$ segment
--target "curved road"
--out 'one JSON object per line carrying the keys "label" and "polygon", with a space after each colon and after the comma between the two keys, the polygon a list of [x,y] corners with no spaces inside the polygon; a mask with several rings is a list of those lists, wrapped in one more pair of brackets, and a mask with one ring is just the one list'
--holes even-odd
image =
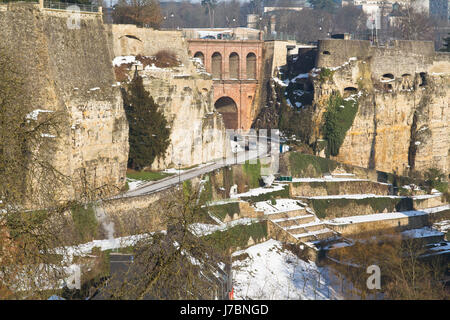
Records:
{"label": "curved road", "polygon": [[[242,151],[234,154],[235,156],[217,160],[209,164],[204,164],[199,167],[183,172],[180,174],[174,175],[161,180],[149,182],[141,185],[137,188],[111,198],[135,197],[149,194],[166,189],[178,184],[183,181],[191,179],[197,176],[205,174],[229,165],[244,163],[245,161],[264,157],[268,156],[267,149],[260,147],[261,143],[259,143],[257,149],[260,154],[250,157],[251,152],[255,153],[256,150],[246,151]],[[268,139],[269,143],[270,139]]]}

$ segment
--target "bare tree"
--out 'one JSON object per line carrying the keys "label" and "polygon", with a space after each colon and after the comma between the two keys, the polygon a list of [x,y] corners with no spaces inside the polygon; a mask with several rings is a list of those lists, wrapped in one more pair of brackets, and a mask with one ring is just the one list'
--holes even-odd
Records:
{"label": "bare tree", "polygon": [[24,85],[24,76],[19,72],[18,63],[13,59],[14,55],[5,48],[0,48],[0,220],[0,286],[1,298],[40,297],[42,287],[55,285],[62,278],[63,262],[52,253],[52,248],[60,244],[59,237],[61,231],[57,226],[67,205],[61,196],[61,186],[71,182],[52,165],[52,157],[55,153],[59,133],[64,116],[56,111],[35,109],[31,112]]}
{"label": "bare tree", "polygon": [[201,5],[205,7],[206,11],[207,15],[208,13],[210,24],[210,26],[212,29],[215,25],[215,10],[217,6],[217,0],[202,0],[201,3]]}
{"label": "bare tree", "polygon": [[112,275],[100,292],[99,298],[108,299],[214,299],[222,285],[216,275],[220,268],[218,264],[224,261],[225,253],[218,250],[210,242],[196,236],[192,233],[191,226],[202,215],[201,208],[200,193],[192,190],[188,191],[185,184],[184,189],[172,190],[167,196],[156,205],[151,208],[157,214],[164,213],[165,218],[163,224],[167,226],[167,232],[160,232],[154,233],[135,244],[133,264],[126,270]]}
{"label": "bare tree", "polygon": [[146,26],[158,29],[161,24],[163,19],[160,8],[159,1],[155,0],[120,0],[117,4],[114,9],[113,18],[114,23],[124,24],[135,24],[141,26]]}
{"label": "bare tree", "polygon": [[434,36],[435,24],[434,20],[425,12],[418,9],[412,4],[408,4],[399,10],[398,23],[394,27],[394,34],[399,35],[401,39],[408,40],[434,40]]}
{"label": "bare tree", "polygon": [[[333,251],[330,256],[341,263],[335,267],[353,286],[353,293],[345,295],[349,298],[354,298],[355,294],[363,299],[372,298],[377,294],[382,293],[386,299],[445,299],[449,297],[441,280],[445,271],[445,264],[441,261],[435,260],[427,261],[423,259],[424,249],[423,243],[417,239],[403,239],[400,234],[394,230],[388,232],[384,231],[367,231],[353,237],[354,245]],[[366,287],[366,281],[369,275],[365,272],[370,265],[376,265],[380,267],[381,273],[381,290],[375,291]]]}

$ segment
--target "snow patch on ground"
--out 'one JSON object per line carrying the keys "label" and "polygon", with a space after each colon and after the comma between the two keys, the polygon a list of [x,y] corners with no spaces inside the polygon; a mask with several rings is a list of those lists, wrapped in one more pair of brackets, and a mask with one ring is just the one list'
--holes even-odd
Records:
{"label": "snow patch on ground", "polygon": [[270,187],[269,188],[263,187],[252,189],[247,192],[243,193],[230,195],[231,198],[248,197],[254,196],[258,196],[258,195],[272,192],[276,191],[280,191],[283,190],[284,186],[285,185],[279,184],[275,185],[273,185]]}
{"label": "snow patch on ground", "polygon": [[84,256],[92,252],[93,247],[99,247],[101,251],[122,248],[132,246],[136,244],[139,241],[148,237],[154,233],[147,233],[149,234],[144,234],[121,237],[111,239],[99,240],[94,240],[90,242],[78,245],[73,246],[69,246],[61,248],[56,248],[54,253],[64,255],[65,259],[69,259],[67,260],[72,262],[73,256]]}
{"label": "snow patch on ground", "polygon": [[290,199],[276,199],[274,204],[269,200],[265,201],[257,202],[252,206],[254,206],[256,211],[261,211],[265,213],[266,214],[271,214],[275,213],[291,211],[296,210],[300,210],[304,209],[303,207],[298,200]]}
{"label": "snow patch on ground", "polygon": [[281,242],[272,239],[260,244],[252,246],[244,250],[233,253],[234,257],[244,254],[249,256],[243,260],[233,261],[233,284],[235,295],[235,299],[239,300],[244,299],[252,299],[256,300],[265,299],[287,299],[291,300],[306,299],[311,300],[316,299],[320,300],[339,299],[339,297],[331,286],[328,279],[327,269],[318,267],[315,263],[303,261],[291,252],[287,250],[283,250]]}
{"label": "snow patch on ground", "polygon": [[120,66],[120,65],[124,64],[135,63],[139,65],[141,65],[143,64],[139,61],[137,61],[135,56],[118,56],[114,58],[113,62],[112,62],[114,67]]}
{"label": "snow patch on ground", "polygon": [[192,233],[198,237],[207,235],[213,233],[217,231],[223,231],[233,227],[237,225],[248,225],[260,221],[255,218],[242,218],[225,223],[219,222],[221,223],[217,225],[200,223],[195,223],[190,225],[189,228]]}
{"label": "snow patch on ground", "polygon": [[55,111],[49,110],[40,109],[36,109],[31,112],[27,114],[25,118],[31,120],[37,120],[40,113],[51,113]]}
{"label": "snow patch on ground", "polygon": [[436,236],[441,236],[444,234],[441,232],[428,227],[423,227],[425,228],[414,229],[403,231],[401,234],[406,237],[411,238],[420,238]]}
{"label": "snow patch on ground", "polygon": [[397,219],[415,216],[425,215],[429,213],[424,210],[419,211],[405,211],[401,212],[381,213],[366,215],[353,216],[338,218],[326,221],[327,224],[336,225],[346,224],[359,223],[378,221],[384,220]]}
{"label": "snow patch on ground", "polygon": [[287,85],[287,84],[278,78],[276,77],[274,77],[272,78],[274,82],[275,82],[279,85],[283,87],[286,87]]}
{"label": "snow patch on ground", "polygon": [[129,188],[128,191],[131,191],[136,189],[141,185],[147,182],[148,181],[139,180],[128,178],[127,179],[128,184]]}
{"label": "snow patch on ground", "polygon": [[433,228],[438,230],[442,232],[448,232],[446,231],[450,230],[450,220],[445,220],[433,224]]}

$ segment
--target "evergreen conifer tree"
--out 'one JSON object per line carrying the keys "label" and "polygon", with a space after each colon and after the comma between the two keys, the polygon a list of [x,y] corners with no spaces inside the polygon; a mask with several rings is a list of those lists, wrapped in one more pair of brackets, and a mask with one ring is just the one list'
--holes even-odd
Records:
{"label": "evergreen conifer tree", "polygon": [[158,110],[158,106],[150,95],[145,89],[143,85],[143,81],[141,77],[136,77],[130,84],[128,92],[124,91],[124,103],[126,115],[129,123],[129,143],[130,147],[129,154],[128,167],[135,170],[141,170],[145,167],[151,165],[156,157],[162,156],[165,152],[170,143],[170,129],[166,127],[168,124],[162,112]]}

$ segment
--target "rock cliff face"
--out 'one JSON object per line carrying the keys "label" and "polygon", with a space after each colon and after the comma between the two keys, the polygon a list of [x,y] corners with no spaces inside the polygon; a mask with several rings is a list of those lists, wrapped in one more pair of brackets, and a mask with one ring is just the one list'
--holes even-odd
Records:
{"label": "rock cliff face", "polygon": [[167,70],[163,69],[145,70],[141,73],[145,78],[144,85],[156,101],[162,108],[165,116],[171,126],[171,143],[164,157],[155,160],[152,165],[152,169],[162,169],[179,164],[184,167],[191,166],[222,158],[226,149],[225,140],[225,128],[223,124],[222,117],[214,108],[212,101],[212,80],[199,78],[194,69],[182,67],[177,70]]}
{"label": "rock cliff face", "polygon": [[138,74],[144,78],[144,85],[146,89],[161,108],[171,128],[171,144],[168,148],[164,157],[157,158],[152,165],[152,169],[157,170],[178,166],[187,167],[222,158],[228,150],[225,141],[225,129],[222,117],[215,109],[213,103],[213,83],[210,75],[205,72],[200,62],[189,58],[187,44],[179,31],[158,31],[127,25],[112,25],[112,32],[116,57],[141,55],[149,57],[154,55],[161,51],[167,51],[175,53],[180,62],[180,66],[169,68],[158,68],[154,66],[138,67]]}
{"label": "rock cliff face", "polygon": [[329,97],[334,92],[339,92],[345,99],[354,99],[358,101],[358,111],[352,125],[348,131],[335,159],[342,162],[389,172],[394,171],[400,174],[405,174],[411,169],[422,171],[435,166],[448,174],[450,167],[450,120],[449,116],[450,86],[450,54],[435,53],[432,42],[397,41],[386,47],[371,46],[369,41],[343,40],[324,40],[319,43],[317,62],[318,69],[313,71],[314,91],[314,117],[310,142],[311,144],[323,138],[323,114],[326,110]]}
{"label": "rock cliff face", "polygon": [[120,91],[117,87],[111,62],[113,58],[112,51],[111,35],[102,23],[101,17],[93,14],[81,16],[80,28],[72,29],[68,27],[68,14],[63,12],[40,11],[35,4],[11,4],[0,10],[0,43],[11,50],[20,65],[20,72],[24,78],[28,104],[22,106],[31,112],[37,109],[59,111],[64,115],[64,122],[59,137],[48,137],[56,140],[58,146],[56,154],[52,156],[54,166],[72,181],[61,190],[63,199],[73,199],[78,197],[85,187],[104,195],[115,193],[124,186],[128,152],[128,125],[125,115]]}

